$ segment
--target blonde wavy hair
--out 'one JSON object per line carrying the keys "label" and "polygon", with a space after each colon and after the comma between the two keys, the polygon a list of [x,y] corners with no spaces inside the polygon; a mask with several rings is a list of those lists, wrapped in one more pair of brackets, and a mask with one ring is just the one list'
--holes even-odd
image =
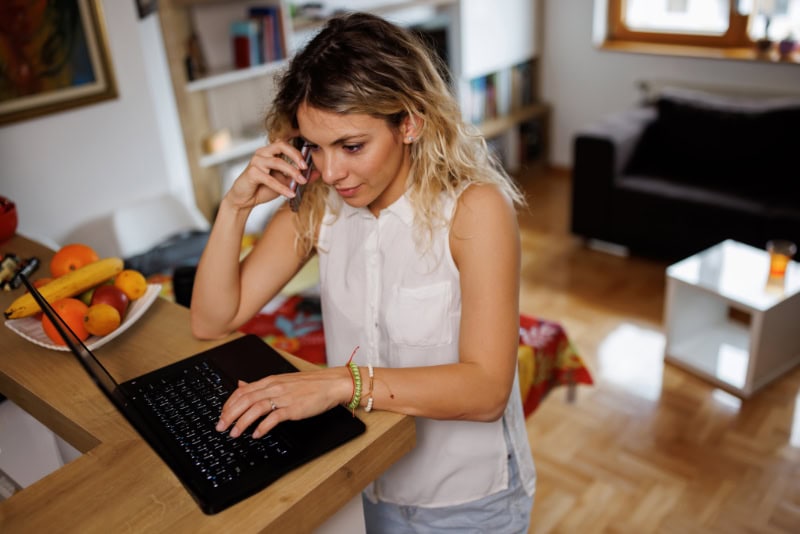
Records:
{"label": "blonde wavy hair", "polygon": [[[495,184],[517,207],[525,204],[524,196],[489,150],[485,141],[476,128],[463,122],[461,112],[449,88],[441,76],[443,66],[423,41],[414,34],[379,17],[362,13],[351,13],[331,19],[322,29],[291,61],[286,71],[279,77],[277,93],[264,123],[272,140],[287,137],[298,128],[297,111],[303,102],[318,109],[341,114],[365,114],[385,120],[390,127],[398,132],[405,117],[416,117],[421,127],[411,148],[411,168],[407,190],[415,212],[415,229],[423,235],[431,235],[436,228],[449,223],[440,208],[442,192],[455,198],[470,184]],[[316,230],[321,222],[329,196],[329,185],[317,179],[306,190],[297,221],[299,251],[309,255],[315,244]]]}

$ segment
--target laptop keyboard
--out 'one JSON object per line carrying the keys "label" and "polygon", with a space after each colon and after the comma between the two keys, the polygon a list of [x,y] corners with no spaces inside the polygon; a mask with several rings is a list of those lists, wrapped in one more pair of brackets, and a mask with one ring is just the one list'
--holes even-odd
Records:
{"label": "laptop keyboard", "polygon": [[252,439],[252,428],[246,430],[239,438],[231,438],[227,432],[221,433],[215,430],[223,404],[231,393],[223,384],[221,377],[206,362],[202,362],[173,377],[141,387],[140,393],[146,405],[150,407],[202,475],[215,488],[234,481],[242,474],[265,462],[272,462],[287,455],[289,450],[285,441],[270,433],[258,439]]}

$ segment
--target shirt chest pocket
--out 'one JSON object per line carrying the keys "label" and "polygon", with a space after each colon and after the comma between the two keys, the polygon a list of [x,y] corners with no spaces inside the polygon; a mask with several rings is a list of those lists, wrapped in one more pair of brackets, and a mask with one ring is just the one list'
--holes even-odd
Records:
{"label": "shirt chest pocket", "polygon": [[454,331],[451,314],[452,286],[448,280],[434,284],[417,287],[396,287],[389,300],[386,315],[386,327],[390,338],[393,344],[411,346],[430,346],[451,344]]}

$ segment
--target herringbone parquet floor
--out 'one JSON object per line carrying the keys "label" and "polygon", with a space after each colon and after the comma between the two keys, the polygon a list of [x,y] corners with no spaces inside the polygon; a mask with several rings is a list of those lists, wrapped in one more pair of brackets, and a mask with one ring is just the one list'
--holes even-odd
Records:
{"label": "herringbone parquet floor", "polygon": [[666,264],[637,258],[622,258],[587,249],[568,232],[570,178],[564,170],[519,174],[531,200],[530,212],[521,216],[523,250],[521,311],[560,322],[592,371],[597,385],[579,387],[576,401],[568,404],[564,389],[553,391],[528,421],[528,430],[539,477],[530,533],[800,533],[800,367],[746,400],[736,398],[681,370],[663,362],[662,312]]}

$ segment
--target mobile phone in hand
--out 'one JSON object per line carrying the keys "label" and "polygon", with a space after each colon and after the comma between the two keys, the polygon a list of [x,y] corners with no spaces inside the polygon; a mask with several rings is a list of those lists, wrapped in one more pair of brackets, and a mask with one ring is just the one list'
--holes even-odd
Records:
{"label": "mobile phone in hand", "polygon": [[303,194],[311,174],[312,168],[312,163],[311,150],[308,144],[303,144],[300,150],[303,158],[306,164],[306,169],[304,172],[304,176],[306,180],[306,184],[301,184],[294,180],[292,180],[289,186],[295,193],[295,197],[289,199],[289,204],[290,208],[293,212],[297,212],[299,209]]}

